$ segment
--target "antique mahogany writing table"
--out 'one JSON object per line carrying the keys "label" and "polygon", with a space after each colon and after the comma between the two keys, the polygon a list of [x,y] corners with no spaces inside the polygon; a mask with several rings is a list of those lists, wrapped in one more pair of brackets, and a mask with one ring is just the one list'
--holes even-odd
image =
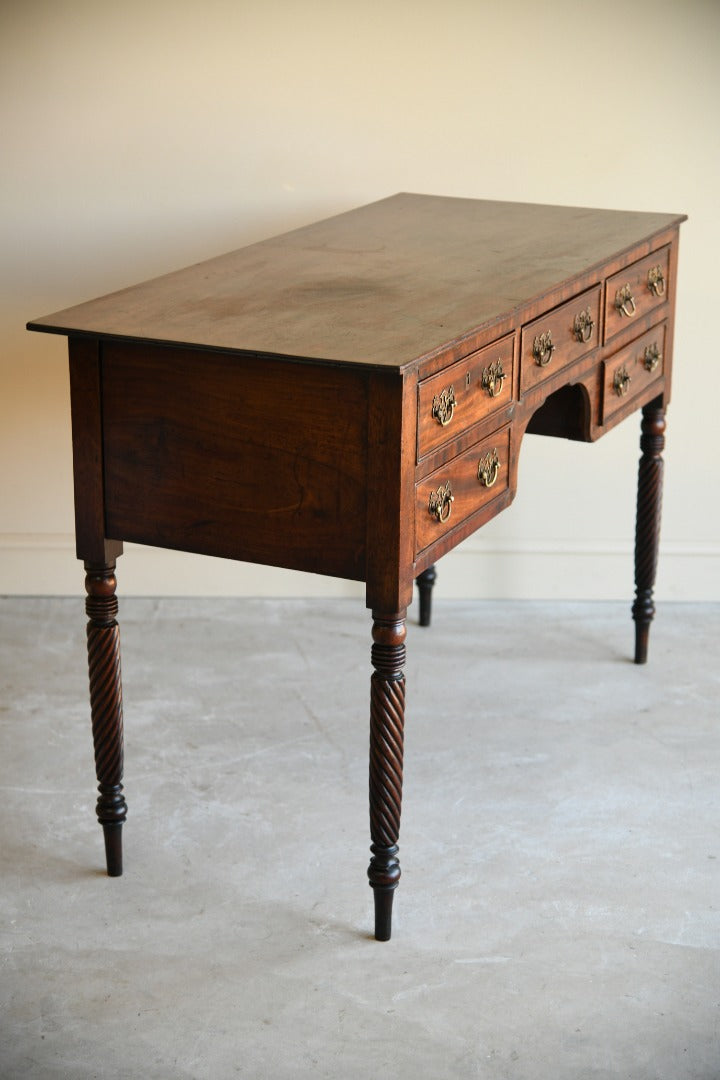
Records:
{"label": "antique mahogany writing table", "polygon": [[104,829],[108,874],[122,873],[121,830],[127,810],[122,783],[123,733],[115,568],[124,540],[364,581],[373,620],[370,722],[370,883],[374,889],[376,938],[389,939],[393,895],[400,876],[397,846],[401,808],[406,612],[418,577],[426,623],[435,561],[509,504],[515,495],[519,452],[525,432],[593,441],[639,408],[643,409],[636,532],[635,660],[645,662],[657,556],[666,404],[670,388],[679,216],[505,203],[402,194],[32,322],[28,328],[69,336],[77,553],[86,568],[90,697],[99,795],[96,814]]}

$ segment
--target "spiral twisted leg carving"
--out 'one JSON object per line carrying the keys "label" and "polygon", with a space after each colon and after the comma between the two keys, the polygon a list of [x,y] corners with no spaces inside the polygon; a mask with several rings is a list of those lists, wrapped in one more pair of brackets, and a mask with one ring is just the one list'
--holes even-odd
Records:
{"label": "spiral twisted leg carving", "polygon": [[389,940],[391,935],[392,902],[401,874],[398,856],[398,840],[401,814],[405,688],[403,669],[405,661],[405,612],[385,616],[374,611],[372,659],[374,670],[371,681],[370,754],[369,780],[371,847],[372,856],[368,872],[369,881],[374,891],[375,913],[375,936],[377,940]]}
{"label": "spiral twisted leg carving", "polygon": [[123,792],[123,723],[119,631],[116,619],[118,607],[114,566],[94,567],[86,564],[86,611],[88,616],[87,637],[91,711],[96,770],[99,794],[96,807],[97,818],[103,829],[105,844],[107,872],[111,876],[120,876],[122,872],[122,853],[121,830],[127,814],[127,807]]}
{"label": "spiral twisted leg carving", "polygon": [[435,565],[432,565],[416,578],[416,584],[418,588],[419,600],[419,625],[425,627],[429,626],[431,622],[432,600],[432,590],[437,578],[437,573]]}
{"label": "spiral twisted leg carving", "polygon": [[651,404],[643,408],[640,445],[642,453],[639,464],[637,506],[635,554],[635,575],[636,595],[632,610],[632,614],[635,621],[635,662],[641,664],[647,661],[649,630],[655,612],[653,593],[657,567],[663,479],[663,465],[662,452],[664,448],[665,418],[664,409]]}

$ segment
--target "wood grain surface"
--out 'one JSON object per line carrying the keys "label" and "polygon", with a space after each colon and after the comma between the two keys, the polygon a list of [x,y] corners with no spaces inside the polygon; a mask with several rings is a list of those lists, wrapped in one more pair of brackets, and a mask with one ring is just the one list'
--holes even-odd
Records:
{"label": "wood grain surface", "polygon": [[638,236],[649,237],[683,221],[682,216],[463,199],[411,194],[400,194],[31,322],[28,329],[67,334],[89,334],[363,365],[403,368],[527,303],[636,244]]}

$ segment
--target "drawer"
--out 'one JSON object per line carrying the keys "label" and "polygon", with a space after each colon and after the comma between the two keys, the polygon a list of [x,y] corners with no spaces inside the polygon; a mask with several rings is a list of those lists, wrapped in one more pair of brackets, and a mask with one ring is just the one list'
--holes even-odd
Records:
{"label": "drawer", "polygon": [[521,393],[526,392],[594,349],[599,344],[599,326],[601,286],[597,285],[523,327],[521,342]]}
{"label": "drawer", "polygon": [[514,335],[510,334],[468,356],[418,385],[418,459],[437,449],[474,424],[498,412],[510,403],[513,393]]}
{"label": "drawer", "polygon": [[416,485],[416,550],[421,551],[446,534],[508,488],[509,476],[510,428],[506,426],[432,473]]}
{"label": "drawer", "polygon": [[669,292],[669,247],[665,247],[634,263],[607,279],[605,286],[605,338],[606,342],[644,315],[659,307],[667,301]]}
{"label": "drawer", "polygon": [[637,339],[604,362],[604,380],[602,422],[604,423],[630,401],[638,397],[664,373],[664,355],[666,339],[666,323],[661,323]]}

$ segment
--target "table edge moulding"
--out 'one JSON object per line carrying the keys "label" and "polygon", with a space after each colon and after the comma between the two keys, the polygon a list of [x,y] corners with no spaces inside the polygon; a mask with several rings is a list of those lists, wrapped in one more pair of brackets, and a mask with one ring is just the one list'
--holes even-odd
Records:
{"label": "table edge moulding", "polygon": [[510,504],[516,492],[519,451],[525,433],[592,442],[639,409],[642,414],[635,547],[635,662],[646,662],[659,536],[666,406],[670,396],[679,227],[685,216],[400,194],[28,323],[28,329],[67,335],[69,348],[77,556],[85,563],[90,701],[98,786],[97,815],[105,836],[107,873],[122,874],[121,834],[127,811],[123,785],[123,719],[115,567],[126,541],[364,581],[372,620],[370,731],[370,880],[375,900],[375,936],[390,939],[393,896],[400,877],[398,846],[402,794],[406,616],[417,580],[421,625],[429,625],[436,564],[439,558]]}

